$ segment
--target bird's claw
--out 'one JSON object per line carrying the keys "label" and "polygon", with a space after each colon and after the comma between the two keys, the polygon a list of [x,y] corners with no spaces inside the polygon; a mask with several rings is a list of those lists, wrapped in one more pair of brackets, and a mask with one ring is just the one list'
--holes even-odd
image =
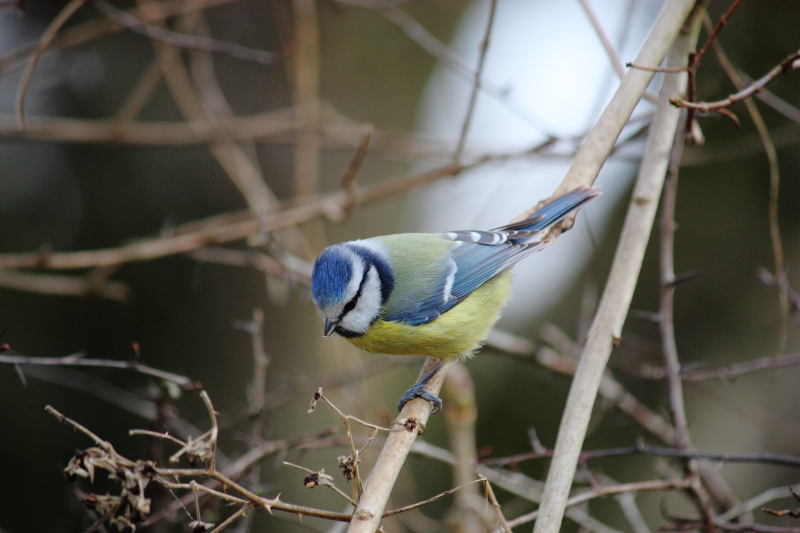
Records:
{"label": "bird's claw", "polygon": [[442,407],[442,400],[436,395],[424,390],[426,383],[421,382],[416,384],[402,395],[397,405],[398,412],[401,412],[406,403],[417,397],[421,398],[428,401],[432,404],[432,414],[435,414],[441,411]]}

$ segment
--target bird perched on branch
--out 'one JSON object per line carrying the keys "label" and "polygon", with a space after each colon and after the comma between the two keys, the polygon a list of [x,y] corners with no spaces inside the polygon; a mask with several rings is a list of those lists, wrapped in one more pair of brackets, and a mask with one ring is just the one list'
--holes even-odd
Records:
{"label": "bird perched on branch", "polygon": [[426,355],[440,359],[440,363],[400,398],[398,410],[417,395],[431,402],[435,413],[441,408],[441,400],[423,388],[440,367],[441,362],[470,357],[485,339],[510,295],[511,287],[509,270],[517,262],[550,244],[553,240],[538,240],[542,232],[600,194],[597,188],[580,187],[550,202],[525,220],[486,231],[454,231],[443,233],[414,233],[383,236],[331,245],[323,251],[314,264],[311,282],[312,299],[324,321],[324,337],[337,333],[359,348],[370,352],[403,355]]}

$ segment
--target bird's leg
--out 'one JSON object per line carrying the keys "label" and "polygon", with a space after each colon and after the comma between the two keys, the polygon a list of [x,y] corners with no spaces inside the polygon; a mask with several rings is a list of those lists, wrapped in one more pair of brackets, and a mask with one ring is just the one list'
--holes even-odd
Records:
{"label": "bird's leg", "polygon": [[420,380],[401,396],[397,408],[399,413],[405,405],[405,404],[416,397],[420,397],[430,402],[433,407],[432,414],[438,413],[442,408],[442,400],[436,395],[424,390],[425,387],[431,379],[442,367],[442,362],[440,359],[429,372],[423,376]]}

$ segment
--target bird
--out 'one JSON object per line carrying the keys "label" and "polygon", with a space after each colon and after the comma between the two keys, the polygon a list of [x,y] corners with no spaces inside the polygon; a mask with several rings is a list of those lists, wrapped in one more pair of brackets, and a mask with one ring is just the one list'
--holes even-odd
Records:
{"label": "bird", "polygon": [[435,367],[402,396],[398,405],[398,412],[410,400],[418,396],[432,402],[434,414],[442,408],[441,398],[423,389],[443,363],[471,357],[481,345],[498,319],[511,294],[510,269],[518,262],[554,241],[541,238],[543,231],[560,221],[586,203],[600,195],[599,188],[583,186],[575,189],[551,201],[524,220],[489,230],[466,230],[437,233],[409,233],[381,236],[335,244],[324,249],[314,263],[311,279],[311,298],[323,320],[324,338],[336,333],[366,352],[400,355],[425,355],[440,359]]}

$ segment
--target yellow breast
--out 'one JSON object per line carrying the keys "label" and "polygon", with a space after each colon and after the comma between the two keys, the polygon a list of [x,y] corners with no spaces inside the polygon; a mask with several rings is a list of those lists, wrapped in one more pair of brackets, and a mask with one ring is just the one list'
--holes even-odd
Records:
{"label": "yellow breast", "polygon": [[510,274],[506,270],[474,291],[461,302],[431,322],[416,327],[378,319],[365,334],[348,340],[357,347],[370,352],[398,355],[425,355],[443,359],[450,359],[468,357],[480,346],[499,317],[500,311],[510,297],[511,285]]}

